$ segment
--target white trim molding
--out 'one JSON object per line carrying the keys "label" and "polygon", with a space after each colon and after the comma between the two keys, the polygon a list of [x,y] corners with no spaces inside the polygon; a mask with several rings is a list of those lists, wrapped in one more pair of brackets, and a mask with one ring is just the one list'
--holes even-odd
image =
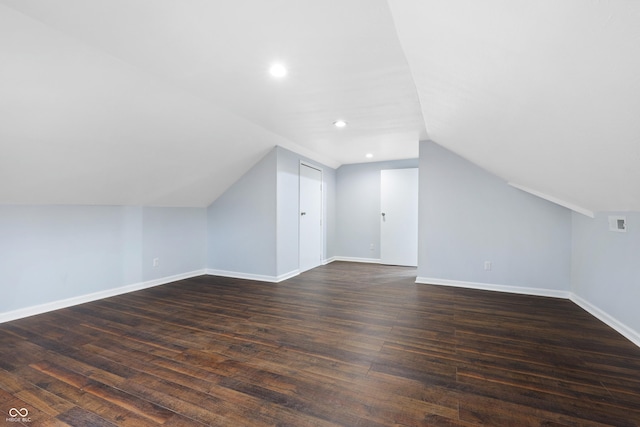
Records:
{"label": "white trim molding", "polygon": [[508,182],[508,186],[509,185],[520,190],[541,198],[566,208],[591,218],[595,218],[594,212],[590,210],[569,202],[563,200],[553,196],[548,195],[539,191],[529,188],[513,182]]}
{"label": "white trim molding", "polygon": [[194,277],[200,276],[205,274],[205,269],[190,272],[123,286],[60,300],[23,308],[7,312],[0,313],[0,323],[7,322],[68,307],[132,292],[170,283]]}
{"label": "white trim molding", "polygon": [[610,315],[604,311],[575,294],[571,293],[570,300],[583,309],[609,326],[628,339],[637,346],[640,347],[640,333],[629,327],[622,322]]}
{"label": "white trim molding", "polygon": [[259,281],[273,283],[278,283],[296,276],[300,274],[300,271],[296,269],[296,270],[276,276],[264,275],[238,272],[222,270],[211,269],[207,269],[205,274],[210,275],[224,277],[241,279]]}
{"label": "white trim molding", "polygon": [[579,296],[570,291],[564,291],[551,289],[524,287],[491,284],[422,277],[417,277],[415,283],[420,284],[426,284],[442,286],[448,286],[473,289],[512,293],[528,295],[568,299],[625,337],[640,348],[640,333]]}
{"label": "white trim molding", "polygon": [[336,256],[332,257],[332,262],[335,261],[351,262],[364,263],[371,263],[378,264],[380,263],[380,259],[369,258],[351,257]]}
{"label": "white trim molding", "polygon": [[415,282],[419,284],[426,284],[457,287],[511,293],[568,299],[571,294],[569,291],[564,291],[552,289],[525,287],[473,282],[460,281],[444,279],[421,277],[417,277]]}

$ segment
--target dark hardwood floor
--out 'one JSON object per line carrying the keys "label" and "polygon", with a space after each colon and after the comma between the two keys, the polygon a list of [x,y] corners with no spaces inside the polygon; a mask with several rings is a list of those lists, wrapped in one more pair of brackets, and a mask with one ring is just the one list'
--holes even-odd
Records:
{"label": "dark hardwood floor", "polygon": [[571,302],[564,300],[415,284],[415,269],[351,263],[331,263],[279,284],[203,276],[0,325],[0,412],[0,425],[20,425],[5,420],[11,408],[27,408],[30,426],[60,425],[81,426],[386,426],[636,426],[640,424],[640,349]]}

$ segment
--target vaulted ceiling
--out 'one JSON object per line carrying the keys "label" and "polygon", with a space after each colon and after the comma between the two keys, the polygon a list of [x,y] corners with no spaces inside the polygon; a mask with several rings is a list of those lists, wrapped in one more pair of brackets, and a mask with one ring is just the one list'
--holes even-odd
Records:
{"label": "vaulted ceiling", "polygon": [[[227,2],[204,0],[0,0],[0,203],[207,206],[269,150],[279,144],[333,167],[348,163],[418,157],[418,140],[429,138],[514,184],[588,210],[640,210],[640,1],[526,0],[327,0],[312,2],[293,0],[236,0]],[[288,75],[276,80],[267,71],[274,61],[286,64]],[[344,129],[332,125],[339,118],[348,121]]]}

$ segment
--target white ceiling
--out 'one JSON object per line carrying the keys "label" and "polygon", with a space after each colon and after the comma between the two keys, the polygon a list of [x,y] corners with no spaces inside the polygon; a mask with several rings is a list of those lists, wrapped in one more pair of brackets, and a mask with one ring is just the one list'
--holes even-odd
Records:
{"label": "white ceiling", "polygon": [[390,0],[391,10],[417,89],[430,138],[510,182],[588,210],[640,210],[640,1],[605,0]]}
{"label": "white ceiling", "polygon": [[[276,144],[283,146],[332,166],[366,161],[364,154],[374,153],[373,161],[417,157],[419,139],[429,138],[511,182],[590,210],[640,210],[640,47],[640,2],[625,1],[407,0],[325,0],[317,2],[294,0],[238,0],[227,2],[204,0],[0,0],[0,203],[123,204],[174,206],[207,206]],[[266,71],[275,60],[285,62],[290,72],[283,80],[273,80]],[[338,118],[350,123],[342,130],[331,125]]]}

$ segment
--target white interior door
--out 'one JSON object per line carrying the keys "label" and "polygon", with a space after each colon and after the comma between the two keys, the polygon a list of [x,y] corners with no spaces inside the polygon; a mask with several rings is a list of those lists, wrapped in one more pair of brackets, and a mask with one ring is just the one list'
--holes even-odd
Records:
{"label": "white interior door", "polygon": [[300,168],[299,223],[299,267],[300,271],[305,271],[318,266],[322,263],[323,242],[322,235],[322,172],[317,169],[301,163]]}
{"label": "white interior door", "polygon": [[380,247],[381,263],[394,265],[417,266],[418,236],[418,168],[407,169],[381,170],[381,238]]}

